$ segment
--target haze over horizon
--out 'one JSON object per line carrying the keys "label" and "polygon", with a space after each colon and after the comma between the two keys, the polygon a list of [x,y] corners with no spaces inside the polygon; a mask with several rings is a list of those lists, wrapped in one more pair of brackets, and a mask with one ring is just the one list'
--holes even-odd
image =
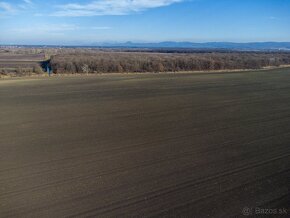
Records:
{"label": "haze over horizon", "polygon": [[93,43],[112,42],[125,42],[129,41],[136,42],[188,41],[193,42],[241,42],[290,41],[290,16],[289,12],[290,6],[290,0],[238,0],[234,1],[228,0],[118,0],[47,0],[46,2],[38,0],[14,0],[8,1],[0,0],[0,44],[31,44],[36,45],[40,44],[53,45],[84,45]]}

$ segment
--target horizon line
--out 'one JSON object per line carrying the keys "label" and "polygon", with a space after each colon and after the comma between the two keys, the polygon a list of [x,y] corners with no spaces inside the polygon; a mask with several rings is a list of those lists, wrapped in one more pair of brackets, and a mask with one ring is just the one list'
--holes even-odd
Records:
{"label": "horizon line", "polygon": [[251,44],[280,43],[290,43],[290,39],[289,41],[249,41],[245,42],[225,41],[208,41],[204,42],[188,41],[173,41],[169,40],[163,41],[154,41],[142,42],[127,40],[129,41],[107,41],[109,42],[104,41],[87,43],[88,44],[82,43],[38,43],[34,44],[26,43],[0,43],[0,46],[103,46],[107,44],[151,44],[172,43],[180,43],[178,44],[186,43],[199,44],[220,43],[242,44]]}

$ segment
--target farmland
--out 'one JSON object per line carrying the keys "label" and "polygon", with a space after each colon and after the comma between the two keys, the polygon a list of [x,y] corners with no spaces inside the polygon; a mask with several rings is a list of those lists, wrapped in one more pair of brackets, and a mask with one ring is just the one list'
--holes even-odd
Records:
{"label": "farmland", "polygon": [[45,59],[45,55],[44,53],[40,53],[32,54],[30,53],[26,54],[24,50],[21,52],[16,52],[13,50],[2,49],[1,51],[0,49],[0,74],[5,75],[19,76],[24,75],[28,75],[34,73],[43,73],[41,68],[42,64],[42,63]]}
{"label": "farmland", "polygon": [[[256,208],[282,208],[289,212],[289,189],[290,167],[289,163],[290,121],[290,68],[265,71],[224,73],[166,74],[120,74],[77,77],[10,79],[0,81],[0,217],[243,217],[244,207],[252,212]],[[286,217],[285,213],[279,215]]]}

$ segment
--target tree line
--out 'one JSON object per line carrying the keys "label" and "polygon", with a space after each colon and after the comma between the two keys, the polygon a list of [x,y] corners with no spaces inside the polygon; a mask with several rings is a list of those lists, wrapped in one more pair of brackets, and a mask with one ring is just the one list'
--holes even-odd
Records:
{"label": "tree line", "polygon": [[103,51],[87,52],[81,51],[79,52],[75,51],[72,53],[64,53],[53,55],[50,61],[50,65],[54,73],[58,74],[65,73],[100,73],[145,72],[167,72],[190,71],[228,70],[235,69],[259,69],[270,66],[290,65],[290,53],[282,53],[242,52],[218,53],[219,52],[182,54],[178,53],[160,53],[138,52],[119,52],[111,51],[107,52]]}
{"label": "tree line", "polygon": [[[259,69],[270,66],[290,65],[290,52],[251,52],[241,51],[241,52],[225,50],[203,50],[181,49],[106,49],[84,48],[6,48],[0,50],[0,74],[13,74],[17,75],[38,74],[44,73],[47,68],[47,62],[50,69],[57,74],[65,74],[114,73],[147,72],[167,72],[190,71],[230,70],[237,69]],[[23,59],[31,61],[23,64]],[[10,63],[5,63],[7,58]],[[40,58],[44,61],[39,62]]]}

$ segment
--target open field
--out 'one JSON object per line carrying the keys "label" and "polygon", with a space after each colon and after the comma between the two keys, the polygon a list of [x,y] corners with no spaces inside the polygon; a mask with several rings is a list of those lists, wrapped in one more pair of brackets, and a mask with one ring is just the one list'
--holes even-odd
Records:
{"label": "open field", "polygon": [[0,83],[0,217],[201,217],[243,217],[242,212],[243,208],[263,208],[288,209],[289,217],[290,150],[290,68],[286,68],[259,72],[230,73],[111,75],[84,77],[72,77],[2,80]]}
{"label": "open field", "polygon": [[23,74],[28,75],[28,73],[32,73],[36,68],[41,69],[40,67],[42,63],[45,59],[45,57],[44,53],[32,54],[22,54],[14,53],[10,51],[5,52],[0,50],[0,76],[1,74],[10,75],[18,75]]}

